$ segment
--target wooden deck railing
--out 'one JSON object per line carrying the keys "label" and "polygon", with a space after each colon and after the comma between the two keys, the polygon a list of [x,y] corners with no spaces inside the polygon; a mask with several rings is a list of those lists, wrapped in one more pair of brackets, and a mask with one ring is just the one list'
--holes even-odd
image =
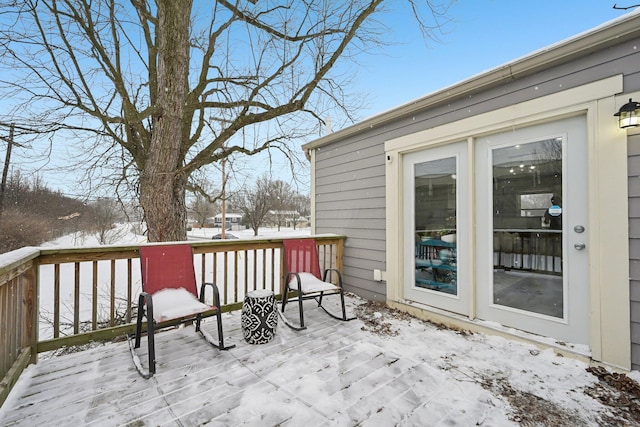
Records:
{"label": "wooden deck railing", "polygon": [[[110,246],[108,247],[52,249],[26,248],[0,256],[0,379],[0,407],[26,365],[37,362],[37,353],[58,349],[62,347],[86,344],[91,341],[106,340],[134,332],[135,302],[141,289],[138,246]],[[193,247],[196,276],[200,282],[213,282],[219,287],[224,312],[240,309],[246,292],[257,289],[268,289],[279,295],[283,286],[284,261],[281,256],[282,239],[236,240],[185,242]],[[323,269],[331,267],[342,269],[344,236],[315,236]]]}
{"label": "wooden deck railing", "polygon": [[39,251],[35,249],[25,248],[12,252],[0,266],[0,407],[21,373],[29,363],[35,363],[37,352],[37,259]]}

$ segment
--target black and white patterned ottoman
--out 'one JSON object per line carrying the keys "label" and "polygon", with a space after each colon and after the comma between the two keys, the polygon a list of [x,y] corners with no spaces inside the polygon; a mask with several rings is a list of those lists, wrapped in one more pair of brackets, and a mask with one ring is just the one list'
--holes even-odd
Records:
{"label": "black and white patterned ottoman", "polygon": [[275,294],[271,291],[262,289],[249,292],[245,295],[241,315],[241,325],[244,337],[247,342],[251,344],[264,344],[269,342],[274,338],[276,330],[278,317],[277,312]]}

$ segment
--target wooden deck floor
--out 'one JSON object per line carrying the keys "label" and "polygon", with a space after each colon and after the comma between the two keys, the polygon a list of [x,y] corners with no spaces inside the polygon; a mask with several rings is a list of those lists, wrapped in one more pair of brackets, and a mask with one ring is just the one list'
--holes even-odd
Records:
{"label": "wooden deck floor", "polygon": [[[243,341],[239,313],[227,314],[223,319],[225,335],[236,348],[221,352],[210,346],[190,327],[159,333],[157,340],[158,373],[150,380],[143,380],[135,369],[126,342],[111,343],[89,350],[43,360],[26,371],[0,412],[0,426],[65,425],[126,425],[131,426],[154,425],[189,426],[204,425],[309,426],[332,425],[353,425],[366,421],[376,426],[376,414],[382,415],[385,404],[390,406],[385,416],[394,414],[401,419],[422,419],[424,395],[432,395],[435,391],[425,380],[432,368],[414,361],[401,359],[397,354],[388,354],[370,341],[361,321],[338,322],[312,306],[306,313],[306,331],[293,331],[280,322],[275,339],[269,344],[251,345]],[[409,390],[413,391],[394,404],[388,395],[399,396]],[[216,322],[206,322],[206,328],[213,332]]]}
{"label": "wooden deck floor", "polygon": [[[239,312],[224,314],[223,319],[226,340],[237,347],[222,352],[208,345],[191,326],[160,333],[157,337],[158,372],[151,380],[143,380],[135,369],[126,341],[106,344],[92,349],[42,360],[26,370],[0,411],[0,426],[304,426],[354,426],[513,425],[508,402],[484,387],[483,382],[512,375],[520,381],[524,375],[521,363],[510,365],[510,360],[523,359],[532,377],[549,383],[549,388],[538,391],[551,399],[567,401],[569,393],[574,393],[576,401],[567,418],[575,421],[578,413],[595,420],[598,411],[590,401],[583,403],[584,394],[573,385],[550,380],[563,375],[588,377],[583,368],[570,361],[552,362],[532,351],[530,346],[443,331],[433,325],[401,318],[401,333],[376,333],[368,322],[358,319],[348,322],[336,321],[309,304],[305,311],[308,329],[296,332],[279,322],[276,338],[268,344],[250,345],[243,340]],[[349,298],[349,312],[362,301]],[[215,321],[204,323],[207,330],[215,333]],[[486,362],[473,357],[473,352],[487,355]],[[385,322],[380,322],[380,330],[386,330]]]}

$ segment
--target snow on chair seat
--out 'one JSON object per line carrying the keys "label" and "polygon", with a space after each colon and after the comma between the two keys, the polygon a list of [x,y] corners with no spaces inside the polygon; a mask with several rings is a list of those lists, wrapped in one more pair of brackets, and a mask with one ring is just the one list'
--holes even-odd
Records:
{"label": "snow on chair seat", "polygon": [[323,292],[328,291],[335,291],[340,289],[333,284],[325,282],[319,279],[311,273],[297,273],[297,277],[295,275],[291,275],[291,279],[289,282],[289,288],[293,290],[298,290],[298,276],[299,278],[303,293]]}
{"label": "snow on chair seat", "polygon": [[[138,309],[134,345],[129,338],[130,347],[136,369],[146,380],[156,373],[155,344],[155,327],[163,327],[163,323],[173,321],[180,323],[190,323],[195,321],[195,331],[200,333],[205,340],[218,349],[223,350],[234,347],[224,345],[219,291],[214,283],[203,283],[198,294],[193,258],[193,250],[189,244],[175,244],[171,245],[155,245],[141,246],[139,251],[142,277],[142,291],[138,300]],[[148,370],[143,369],[136,354],[136,349],[140,347],[142,332],[143,318],[146,318],[148,350]],[[207,333],[200,328],[203,313],[212,314],[216,315],[218,337],[217,342]],[[213,305],[206,304],[204,299],[206,287],[212,287]],[[170,322],[168,326],[173,326],[176,322]]]}
{"label": "snow on chair seat", "polygon": [[191,316],[214,308],[199,301],[194,295],[183,288],[168,288],[159,291],[153,294],[154,314],[154,320],[158,323],[173,319]]}

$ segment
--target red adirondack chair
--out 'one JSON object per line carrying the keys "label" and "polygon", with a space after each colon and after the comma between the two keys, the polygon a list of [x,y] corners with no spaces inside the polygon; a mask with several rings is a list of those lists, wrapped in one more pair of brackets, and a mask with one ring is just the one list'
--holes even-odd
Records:
{"label": "red adirondack chair", "polygon": [[[193,252],[191,246],[184,244],[175,244],[171,245],[140,246],[140,256],[142,279],[142,292],[139,296],[135,343],[131,349],[137,370],[145,378],[150,378],[156,371],[155,348],[155,330],[159,327],[168,326],[195,321],[195,329],[213,346],[222,350],[234,347],[224,345],[219,292],[217,286],[212,283],[203,283],[198,295],[193,259]],[[148,370],[143,369],[134,351],[139,348],[142,334],[143,317],[146,317],[148,349]],[[201,321],[203,314],[216,316],[218,337],[217,344],[211,336],[200,328]],[[213,293],[214,305],[209,305],[204,302],[206,286],[211,286]]]}
{"label": "red adirondack chair", "polygon": [[[303,300],[310,299],[315,299],[319,307],[332,317],[344,321],[351,320],[355,317],[347,318],[344,297],[342,276],[339,270],[332,268],[326,269],[322,277],[316,244],[314,239],[306,238],[304,239],[287,239],[283,240],[284,248],[286,273],[285,278],[285,286],[283,294],[280,313],[283,319],[288,326],[298,330],[305,329],[303,307]],[[329,295],[339,295],[341,306],[341,315],[336,315],[327,310],[322,304],[324,297]],[[284,315],[285,308],[288,302],[294,302],[298,301],[299,317],[299,325],[295,325],[288,321]],[[288,294],[293,291],[296,295],[291,301]],[[330,282],[333,275],[337,280],[337,284]]]}

